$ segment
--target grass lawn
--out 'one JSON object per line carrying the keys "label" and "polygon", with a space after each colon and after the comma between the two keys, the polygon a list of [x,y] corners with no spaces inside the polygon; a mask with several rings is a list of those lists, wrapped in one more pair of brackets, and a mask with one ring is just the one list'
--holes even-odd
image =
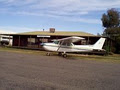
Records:
{"label": "grass lawn", "polygon": [[[107,62],[120,63],[120,54],[116,54],[105,56],[94,55],[90,55],[76,54],[68,54],[68,60],[69,58],[74,59],[78,59],[89,60],[102,61]],[[0,47],[0,51],[4,51],[11,52],[21,53],[32,54],[41,55],[45,56],[46,55],[46,51],[32,50],[20,49],[5,47]],[[58,53],[53,53],[53,56],[56,56],[57,54]]]}
{"label": "grass lawn", "polygon": [[112,55],[102,56],[96,55],[71,55],[71,58],[73,56],[74,57],[75,56],[76,58],[80,58],[84,60],[91,60],[100,61],[107,62],[120,63],[120,55],[118,54],[114,54]]}
{"label": "grass lawn", "polygon": [[44,55],[45,53],[45,51],[34,50],[22,49],[15,48],[9,47],[0,47],[0,51],[15,52],[20,53],[35,54],[39,54]]}

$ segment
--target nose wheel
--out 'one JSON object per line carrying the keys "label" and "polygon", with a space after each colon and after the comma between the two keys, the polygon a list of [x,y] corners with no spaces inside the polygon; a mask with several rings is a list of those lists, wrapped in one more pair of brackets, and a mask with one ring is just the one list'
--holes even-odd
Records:
{"label": "nose wheel", "polygon": [[50,52],[47,52],[46,55],[49,56],[51,55]]}

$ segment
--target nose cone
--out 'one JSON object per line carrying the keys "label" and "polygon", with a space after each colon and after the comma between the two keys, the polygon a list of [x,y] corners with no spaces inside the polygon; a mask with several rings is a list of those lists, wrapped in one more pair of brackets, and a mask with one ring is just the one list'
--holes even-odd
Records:
{"label": "nose cone", "polygon": [[48,51],[48,48],[47,50],[48,47],[47,48],[46,43],[41,43],[40,45],[42,46],[43,50]]}
{"label": "nose cone", "polygon": [[46,50],[45,45],[45,43],[41,43],[40,46],[42,46],[42,49],[45,50]]}

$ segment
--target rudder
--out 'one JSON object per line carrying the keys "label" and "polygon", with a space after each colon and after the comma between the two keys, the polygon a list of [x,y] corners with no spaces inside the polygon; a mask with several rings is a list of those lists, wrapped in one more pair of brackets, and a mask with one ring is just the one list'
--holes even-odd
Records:
{"label": "rudder", "polygon": [[105,41],[105,38],[100,38],[93,46],[94,49],[102,49],[103,46]]}

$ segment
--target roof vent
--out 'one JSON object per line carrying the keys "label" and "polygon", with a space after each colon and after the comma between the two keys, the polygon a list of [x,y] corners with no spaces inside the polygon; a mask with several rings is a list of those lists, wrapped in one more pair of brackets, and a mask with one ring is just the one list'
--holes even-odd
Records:
{"label": "roof vent", "polygon": [[55,33],[55,28],[50,28],[49,31],[50,29],[50,33]]}

